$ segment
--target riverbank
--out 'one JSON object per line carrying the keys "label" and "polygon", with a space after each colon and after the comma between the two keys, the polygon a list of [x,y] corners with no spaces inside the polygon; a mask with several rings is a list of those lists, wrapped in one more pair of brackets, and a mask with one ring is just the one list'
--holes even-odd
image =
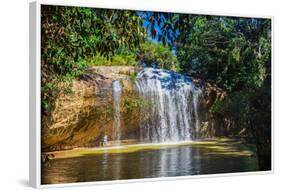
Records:
{"label": "riverbank", "polygon": [[210,154],[228,155],[237,156],[255,156],[255,148],[253,144],[249,144],[242,140],[223,138],[216,138],[214,139],[209,139],[197,141],[184,141],[173,143],[156,143],[134,144],[130,144],[118,146],[103,147],[99,147],[91,148],[85,147],[77,148],[69,150],[57,151],[42,153],[42,155],[49,155],[50,159],[59,159],[79,157],[86,156],[86,155],[105,154],[131,153],[133,152],[149,150],[153,150],[166,149],[178,147],[182,146],[186,146],[202,148],[210,150]]}

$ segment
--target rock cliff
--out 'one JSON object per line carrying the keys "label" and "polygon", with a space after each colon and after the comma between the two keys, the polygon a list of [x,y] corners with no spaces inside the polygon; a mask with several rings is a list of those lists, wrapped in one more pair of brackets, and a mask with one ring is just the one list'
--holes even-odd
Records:
{"label": "rock cliff", "polygon": [[[49,151],[69,149],[81,147],[88,147],[99,146],[105,134],[110,142],[113,138],[113,115],[112,84],[114,80],[120,80],[122,87],[121,110],[121,129],[122,133],[121,140],[130,142],[138,139],[139,135],[139,121],[147,119],[149,114],[142,114],[140,110],[142,105],[144,100],[139,99],[135,89],[135,84],[134,77],[140,70],[140,68],[125,66],[101,66],[88,69],[87,73],[78,79],[73,81],[71,87],[71,93],[67,94],[61,92],[56,100],[54,109],[49,117],[44,119],[44,124],[42,128],[42,151]],[[193,133],[194,138],[206,138],[223,135],[225,123],[221,117],[217,117],[211,114],[210,110],[213,104],[224,97],[225,93],[220,89],[207,83],[200,82],[198,79],[193,82],[202,88],[202,92],[199,109],[200,115],[200,126],[199,131]]]}

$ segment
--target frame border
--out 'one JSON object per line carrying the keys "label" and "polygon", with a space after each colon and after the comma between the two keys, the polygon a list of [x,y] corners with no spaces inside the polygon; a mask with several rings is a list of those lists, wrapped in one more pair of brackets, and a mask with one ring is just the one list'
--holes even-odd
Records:
{"label": "frame border", "polygon": [[35,188],[39,188],[41,184],[41,107],[40,109],[41,101],[41,66],[41,57],[40,49],[41,42],[40,31],[41,33],[40,23],[41,3],[35,2],[31,2],[29,5],[29,61],[30,59],[29,68],[29,180],[30,186]]}

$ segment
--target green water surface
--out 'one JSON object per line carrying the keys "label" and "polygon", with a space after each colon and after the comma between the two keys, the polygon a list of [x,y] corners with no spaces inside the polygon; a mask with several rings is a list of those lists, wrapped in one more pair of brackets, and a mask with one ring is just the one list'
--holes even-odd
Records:
{"label": "green water surface", "polygon": [[66,152],[60,158],[60,153],[56,154],[57,158],[50,161],[50,165],[42,167],[42,184],[52,184],[78,182],[87,182],[111,180],[150,178],[177,176],[184,176],[204,174],[212,174],[256,171],[258,171],[257,161],[252,145],[240,141],[220,139],[218,140],[205,141],[202,143],[190,143],[175,145],[168,145],[154,146],[150,145],[144,146],[133,146],[111,149],[102,149],[82,151],[77,150],[70,154]]}

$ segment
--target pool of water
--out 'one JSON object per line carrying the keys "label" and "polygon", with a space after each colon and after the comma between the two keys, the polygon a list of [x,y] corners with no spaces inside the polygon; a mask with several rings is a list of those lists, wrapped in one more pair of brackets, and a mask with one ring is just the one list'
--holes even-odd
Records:
{"label": "pool of water", "polygon": [[110,180],[132,179],[165,177],[174,176],[185,176],[203,174],[209,174],[228,173],[254,171],[258,170],[257,160],[255,154],[248,154],[248,149],[247,147],[240,143],[232,146],[225,146],[229,143],[223,143],[219,144],[216,144],[200,146],[180,145],[182,146],[163,147],[156,149],[142,149],[134,151],[128,151],[114,152],[106,151],[93,154],[87,154],[77,157],[63,158],[51,160],[49,166],[42,168],[42,184],[52,184],[78,182],[86,182]]}

